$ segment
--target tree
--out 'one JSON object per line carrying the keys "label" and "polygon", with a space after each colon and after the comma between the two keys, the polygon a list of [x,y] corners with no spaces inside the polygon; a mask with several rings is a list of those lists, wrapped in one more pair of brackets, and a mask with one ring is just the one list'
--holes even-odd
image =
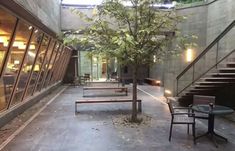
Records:
{"label": "tree", "polygon": [[137,97],[137,76],[138,68],[141,64],[147,66],[153,63],[153,61],[160,60],[168,54],[175,54],[177,50],[172,47],[172,40],[176,38],[178,34],[177,25],[182,19],[182,16],[178,16],[173,9],[162,10],[155,7],[155,4],[160,0],[105,0],[102,4],[96,8],[95,13],[92,17],[89,17],[75,9],[73,11],[90,24],[89,26],[71,33],[82,33],[82,37],[79,38],[69,37],[64,38],[66,43],[78,43],[94,54],[102,54],[108,57],[116,57],[120,64],[133,66],[133,95],[132,112],[131,121],[137,121],[137,107],[136,103]]}

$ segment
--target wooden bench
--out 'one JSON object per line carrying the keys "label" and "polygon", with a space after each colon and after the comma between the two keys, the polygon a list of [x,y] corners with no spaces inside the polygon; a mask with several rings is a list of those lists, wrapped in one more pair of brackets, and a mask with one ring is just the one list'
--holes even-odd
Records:
{"label": "wooden bench", "polygon": [[[75,101],[75,113],[77,113],[77,104],[92,103],[120,103],[129,102],[133,102],[133,100],[131,99],[111,99],[107,100],[101,99],[103,100],[79,100]],[[142,104],[140,99],[138,99],[137,102],[137,108],[140,113],[142,110]]]}
{"label": "wooden bench", "polygon": [[126,87],[83,87],[83,96],[85,96],[84,93],[85,90],[110,90],[108,89],[120,90],[121,92],[125,92],[126,97],[128,94],[128,88]]}
{"label": "wooden bench", "polygon": [[146,78],[144,79],[145,83],[155,86],[160,86],[161,82],[158,80],[151,78]]}

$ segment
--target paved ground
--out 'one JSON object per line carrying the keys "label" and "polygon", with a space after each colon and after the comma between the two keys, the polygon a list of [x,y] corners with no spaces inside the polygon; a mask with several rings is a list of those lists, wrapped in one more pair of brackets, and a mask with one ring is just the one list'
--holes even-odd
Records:
{"label": "paved ground", "polygon": [[[105,104],[87,104],[79,105],[79,114],[74,114],[74,101],[82,97],[82,87],[69,87],[50,104],[28,125],[15,137],[2,149],[5,151],[86,151],[173,151],[219,151],[223,150],[230,151],[234,150],[235,146],[234,140],[235,134],[233,131],[235,127],[234,123],[223,118],[216,119],[217,127],[218,132],[229,138],[229,142],[218,141],[219,147],[217,149],[207,137],[199,139],[197,145],[193,145],[192,136],[187,134],[186,127],[181,125],[173,128],[172,142],[168,141],[169,128],[170,124],[170,116],[168,108],[162,96],[162,91],[159,87],[145,86],[139,86],[140,89],[138,93],[139,98],[143,100],[143,114],[138,116],[145,118],[145,123],[139,125],[129,124],[123,120],[125,117],[130,115],[131,104],[127,103]],[[206,123],[197,120],[197,134],[200,134],[206,131]],[[131,94],[128,96],[116,96],[114,97],[126,98],[130,98]],[[102,93],[112,93],[107,91]]]}

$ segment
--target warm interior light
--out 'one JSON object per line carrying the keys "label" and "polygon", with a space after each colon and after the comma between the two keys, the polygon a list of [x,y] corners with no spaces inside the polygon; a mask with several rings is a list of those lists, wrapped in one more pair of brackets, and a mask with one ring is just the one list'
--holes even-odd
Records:
{"label": "warm interior light", "polygon": [[14,41],[13,46],[14,47],[18,47],[20,49],[25,49],[26,48],[26,44],[25,46],[24,42],[20,41]]}
{"label": "warm interior light", "polygon": [[35,57],[36,56],[35,53],[34,53],[30,51],[28,51],[28,55],[32,57]]}
{"label": "warm interior light", "polygon": [[165,90],[165,93],[167,94],[171,94],[173,93],[169,90]]}
{"label": "warm interior light", "polygon": [[3,46],[6,47],[8,46],[8,38],[4,36],[0,36],[0,43],[3,43]]}
{"label": "warm interior light", "polygon": [[29,48],[31,49],[35,49],[35,45],[31,44]]}
{"label": "warm interior light", "polygon": [[36,29],[35,32],[36,33],[39,31]]}
{"label": "warm interior light", "polygon": [[186,54],[186,60],[187,62],[191,62],[192,60],[193,55],[192,54],[192,49],[187,49]]}
{"label": "warm interior light", "polygon": [[153,61],[155,64],[156,60],[156,55],[154,55],[153,57]]}
{"label": "warm interior light", "polygon": [[30,25],[28,29],[31,30],[32,29],[32,25],[31,27]]}
{"label": "warm interior light", "polygon": [[39,65],[35,65],[34,70],[35,71],[39,71],[40,69]]}
{"label": "warm interior light", "polygon": [[158,80],[154,82],[157,84],[160,84],[162,82]]}
{"label": "warm interior light", "polygon": [[20,62],[19,60],[14,60],[14,64],[16,65],[21,63]]}

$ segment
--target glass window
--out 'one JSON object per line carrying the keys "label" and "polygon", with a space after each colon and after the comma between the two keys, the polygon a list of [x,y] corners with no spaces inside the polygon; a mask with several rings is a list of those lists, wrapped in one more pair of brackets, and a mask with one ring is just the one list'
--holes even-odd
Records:
{"label": "glass window", "polygon": [[43,86],[45,88],[47,85],[51,76],[53,68],[54,68],[54,63],[58,53],[56,52],[58,52],[59,44],[58,42],[57,42],[55,47],[53,51],[53,54],[48,67],[48,71],[46,77],[46,79]]}
{"label": "glass window", "polygon": [[[0,70],[2,70],[2,67],[5,56],[8,49],[9,42],[13,32],[16,21],[16,18],[1,8],[0,9]],[[0,111],[6,108],[7,104],[6,95],[6,93],[8,90],[6,83],[4,86],[4,82],[2,78],[1,77],[0,84]]]}
{"label": "glass window", "polygon": [[[40,45],[41,40],[43,36],[43,33],[37,29],[35,29],[32,36],[30,44],[28,50],[27,54],[26,54],[22,69],[20,75],[15,94],[13,98],[13,102],[18,102],[22,100],[24,90],[26,89],[26,86],[31,74],[32,74],[32,70],[38,50],[38,49]],[[32,88],[32,85],[31,86]]]}
{"label": "glass window", "polygon": [[60,56],[58,60],[58,63],[55,64],[60,67],[60,71],[58,68],[56,69],[54,78],[52,82],[54,83],[57,82],[59,74],[62,72],[62,66],[64,62],[63,61],[64,56],[65,52],[65,50],[63,46],[62,46],[60,50]]}
{"label": "glass window", "polygon": [[55,42],[53,39],[50,43],[50,45],[48,49],[47,55],[45,57],[44,62],[41,68],[41,72],[38,83],[37,84],[36,91],[40,91],[41,88],[44,80],[46,79],[44,77],[47,73],[47,71],[50,59],[51,59],[53,53],[53,49],[55,44]]}
{"label": "glass window", "polygon": [[53,64],[54,67],[52,71],[52,74],[51,75],[49,84],[53,84],[55,77],[57,73],[57,69],[59,68],[59,64],[61,61],[60,62],[60,57],[62,53],[61,52],[63,47],[61,44],[57,52],[58,53],[56,58],[54,62],[54,66]]}
{"label": "glass window", "polygon": [[64,59],[62,71],[59,76],[58,79],[59,81],[62,80],[65,70],[66,72],[67,65],[69,61],[70,57],[69,59],[70,53],[69,49],[66,48],[65,50],[65,54]]}
{"label": "glass window", "polygon": [[36,59],[35,66],[34,64],[32,76],[30,80],[30,83],[27,89],[26,96],[26,97],[32,95],[34,90],[35,85],[37,81],[37,77],[39,76],[40,70],[42,66],[42,65],[46,52],[49,41],[49,38],[46,34],[43,38],[43,40],[39,50],[38,55]]}
{"label": "glass window", "polygon": [[10,101],[10,97],[13,91],[13,87],[19,71],[20,71],[20,66],[23,60],[24,53],[26,52],[26,46],[30,37],[30,35],[32,31],[32,26],[31,26],[27,24],[22,21],[19,21],[19,22],[13,43],[11,47],[10,54],[8,59],[7,64],[3,77],[3,81],[4,85],[7,89],[5,93],[7,102],[8,102]]}
{"label": "glass window", "polygon": [[0,69],[2,69],[2,66],[5,55],[9,44],[10,39],[12,35],[16,20],[17,19],[13,16],[9,14],[1,8],[0,9]]}

